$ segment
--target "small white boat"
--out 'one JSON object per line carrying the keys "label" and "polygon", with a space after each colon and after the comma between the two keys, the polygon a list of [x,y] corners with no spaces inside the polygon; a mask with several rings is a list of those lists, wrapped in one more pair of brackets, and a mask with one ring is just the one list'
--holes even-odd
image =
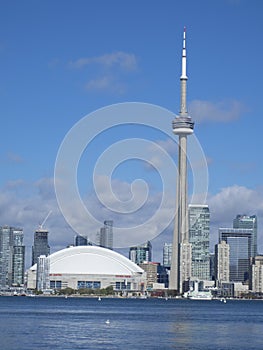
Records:
{"label": "small white boat", "polygon": [[105,322],[106,324],[110,324],[110,320],[108,318]]}

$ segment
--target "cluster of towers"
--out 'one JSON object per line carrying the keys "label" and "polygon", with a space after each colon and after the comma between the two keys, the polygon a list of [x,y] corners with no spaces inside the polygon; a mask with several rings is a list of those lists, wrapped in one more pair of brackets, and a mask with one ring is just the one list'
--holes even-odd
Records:
{"label": "cluster of towers", "polygon": [[[193,134],[194,124],[187,110],[187,89],[186,56],[186,30],[184,29],[183,37],[181,87],[180,113],[172,122],[173,133],[178,137],[178,172],[176,188],[176,210],[172,245],[167,243],[164,247],[163,268],[169,270],[169,289],[181,294],[188,289],[190,279],[208,280],[215,279],[219,288],[221,283],[236,282],[249,283],[251,289],[263,290],[263,257],[257,255],[257,216],[237,215],[233,222],[233,228],[219,228],[219,242],[215,247],[215,253],[212,259],[209,249],[210,213],[207,204],[194,204],[188,205],[187,170],[187,137]],[[24,284],[25,254],[25,247],[23,243],[23,229],[5,226],[0,228],[0,288],[8,286],[19,286]],[[46,259],[50,253],[50,248],[48,242],[48,232],[41,225],[34,235],[34,243],[32,249],[32,265],[37,264],[39,269],[46,269]],[[147,241],[144,245],[131,247],[129,253],[129,259],[146,269],[151,269],[146,263],[151,262],[152,245]],[[97,235],[97,245],[113,250],[113,221],[107,219]],[[76,235],[74,245],[91,245],[87,237]],[[253,287],[257,282],[258,288]]]}
{"label": "cluster of towers", "polygon": [[181,99],[179,115],[173,120],[173,133],[178,136],[179,140],[178,145],[178,172],[176,190],[176,206],[175,221],[171,254],[171,266],[169,284],[169,288],[176,291],[181,294],[189,288],[189,281],[193,278],[199,278],[203,280],[209,279],[211,275],[211,265],[215,266],[214,279],[219,280],[221,282],[238,281],[243,282],[250,281],[250,287],[253,287],[253,261],[259,265],[258,259],[256,259],[257,253],[257,223],[256,216],[239,215],[234,219],[233,228],[219,229],[219,243],[215,249],[215,263],[210,264],[209,247],[209,227],[210,217],[208,205],[190,205],[188,209],[187,191],[187,136],[193,134],[194,124],[187,110],[186,94],[187,88],[186,59],[186,31],[184,28],[183,40],[181,85]]}

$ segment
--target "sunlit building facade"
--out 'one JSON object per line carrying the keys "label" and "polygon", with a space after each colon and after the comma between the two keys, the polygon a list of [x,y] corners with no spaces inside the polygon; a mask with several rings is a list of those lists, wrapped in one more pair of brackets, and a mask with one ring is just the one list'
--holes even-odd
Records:
{"label": "sunlit building facade", "polygon": [[110,249],[113,249],[113,221],[111,220],[106,220],[104,221],[104,225],[100,230],[100,231],[98,235],[98,244],[101,248],[102,247]]}
{"label": "sunlit building facade", "polygon": [[230,255],[230,248],[229,244],[226,243],[226,241],[222,240],[221,243],[216,244],[215,249],[215,254],[214,258],[215,260],[215,278],[217,282],[229,282],[229,278],[230,274],[229,275],[230,261],[229,259]]}
{"label": "sunlit building facade", "polygon": [[135,263],[135,264],[139,264],[144,262],[148,262],[152,261],[152,245],[150,241],[149,241],[144,244],[137,246],[130,247],[129,252],[129,259]]}
{"label": "sunlit building facade", "polygon": [[[97,289],[111,287],[116,291],[132,291],[141,292],[145,290],[146,284],[146,273],[137,265],[122,255],[112,250],[100,247],[87,245],[87,246],[70,247],[51,254],[48,258],[49,264],[49,285],[50,289],[58,290],[66,288],[71,288],[75,290],[84,288],[93,289]],[[45,257],[41,257],[40,266],[37,264],[33,265],[27,272],[27,289],[36,289],[40,275],[45,276],[46,272]],[[44,285],[39,285],[39,289],[44,287]],[[47,280],[43,276],[42,281]]]}
{"label": "sunlit building facade", "polygon": [[209,245],[210,223],[210,214],[208,205],[194,205],[190,204],[189,207],[189,242],[191,243],[192,249],[191,277],[196,278],[200,280],[210,280],[210,260]]}
{"label": "sunlit building facade", "polygon": [[3,226],[5,227],[0,227],[0,288],[15,286],[20,286],[24,284],[24,277],[25,255],[25,247],[23,243],[23,230],[19,228],[16,228],[8,226]]}

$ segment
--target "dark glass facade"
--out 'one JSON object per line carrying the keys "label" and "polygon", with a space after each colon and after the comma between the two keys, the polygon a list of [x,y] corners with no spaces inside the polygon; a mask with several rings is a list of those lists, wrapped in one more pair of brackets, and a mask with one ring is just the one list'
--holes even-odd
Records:
{"label": "dark glass facade", "polygon": [[249,270],[250,258],[252,255],[253,248],[252,247],[252,243],[253,229],[234,229],[219,229],[219,242],[224,241],[228,244],[230,248],[229,259],[229,277],[230,281],[237,282],[244,282],[248,281],[249,277]]}
{"label": "dark glass facade", "polygon": [[36,264],[39,256],[42,255],[48,256],[50,253],[50,247],[48,243],[48,231],[43,229],[38,229],[40,230],[36,230],[34,234],[34,244],[32,248],[32,265]]}
{"label": "dark glass facade", "polygon": [[251,246],[251,256],[254,257],[257,255],[257,216],[255,215],[250,216],[246,215],[237,215],[235,219],[233,221],[233,228],[247,229],[251,229],[253,230]]}

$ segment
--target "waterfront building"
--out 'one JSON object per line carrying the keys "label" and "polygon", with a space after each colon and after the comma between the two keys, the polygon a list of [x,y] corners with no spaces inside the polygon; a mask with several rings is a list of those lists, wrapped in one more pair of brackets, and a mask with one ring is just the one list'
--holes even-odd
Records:
{"label": "waterfront building", "polygon": [[150,262],[152,259],[152,245],[150,241],[145,242],[147,243],[138,246],[130,247],[129,252],[129,259],[135,263],[135,264],[139,264],[143,262]]}
{"label": "waterfront building", "polygon": [[157,282],[164,285],[165,288],[168,288],[169,286],[169,268],[166,267],[162,265],[158,265],[157,268]]}
{"label": "waterfront building", "polygon": [[0,228],[0,287],[3,288],[9,285],[10,264],[10,260],[11,254],[10,250],[11,246],[11,227],[7,226],[5,226]]}
{"label": "waterfront building", "polygon": [[34,236],[34,243],[32,249],[32,265],[36,264],[37,262],[38,257],[42,255],[48,256],[50,253],[50,247],[48,243],[48,235],[49,231],[45,229],[43,229],[40,225],[40,228],[35,231]]}
{"label": "waterfront building", "polygon": [[263,293],[263,255],[259,255],[251,258],[250,275],[250,290],[255,293]]}
{"label": "waterfront building", "polygon": [[255,257],[257,254],[257,216],[255,215],[250,216],[246,215],[237,215],[235,219],[233,221],[233,228],[247,229],[251,229],[253,230],[251,248],[251,257]]}
{"label": "waterfront building", "polygon": [[252,255],[252,243],[253,229],[247,229],[225,228],[219,228],[219,243],[224,241],[228,244],[230,248],[229,255],[229,280],[236,282],[248,282],[249,276],[249,270],[250,258]]}
{"label": "waterfront building", "polygon": [[100,230],[98,237],[98,244],[101,248],[102,247],[110,249],[113,249],[113,221],[111,220],[105,220],[104,223],[104,225]]}
{"label": "waterfront building", "polygon": [[215,245],[215,277],[216,281],[220,283],[223,282],[229,282],[230,273],[229,272],[230,262],[229,257],[230,259],[230,248],[229,244],[225,243],[227,242],[223,240],[221,242]]}
{"label": "waterfront building", "polygon": [[163,266],[166,268],[170,268],[171,266],[172,250],[172,243],[164,243],[163,250]]}
{"label": "waterfront building", "polygon": [[[112,286],[115,291],[121,291],[125,289],[127,292],[132,291],[143,292],[146,285],[146,274],[140,267],[122,255],[112,250],[95,246],[79,246],[64,249],[49,255],[49,285],[51,289],[60,290],[68,287],[75,290],[83,288],[94,289],[105,288]],[[37,263],[27,271],[27,289],[35,289],[37,284]]]}
{"label": "waterfront building", "polygon": [[215,255],[214,253],[210,253],[210,280],[213,280],[214,282],[215,278]]}
{"label": "waterfront building", "polygon": [[153,287],[153,284],[157,283],[158,281],[157,273],[158,267],[161,264],[154,262],[144,262],[139,264],[139,266],[146,272],[147,286],[148,289]]}
{"label": "waterfront building", "polygon": [[0,227],[0,288],[23,285],[24,281],[24,275],[25,253],[25,247],[23,244],[23,230],[19,228],[16,228],[8,226],[3,226],[5,227]]}
{"label": "waterfront building", "polygon": [[20,286],[24,284],[25,262],[25,247],[23,243],[24,234],[22,229],[19,229],[13,228],[12,233],[12,238],[11,253],[12,259],[11,270],[12,268],[11,275],[11,285],[14,286]]}
{"label": "waterfront building", "polygon": [[210,280],[210,260],[209,245],[210,223],[210,214],[208,205],[191,204],[189,207],[189,242],[191,243],[192,251],[192,260],[191,265],[192,269],[191,276],[193,278],[201,280]]}
{"label": "waterfront building", "polygon": [[48,289],[50,289],[49,270],[50,270],[49,261],[49,257],[45,255],[40,255],[38,258],[37,263],[36,282],[36,287],[38,291],[44,291]]}
{"label": "waterfront building", "polygon": [[193,134],[194,124],[187,110],[186,91],[187,84],[186,65],[186,30],[184,29],[183,39],[182,62],[182,73],[180,78],[181,86],[181,99],[179,116],[176,117],[173,121],[173,133],[178,136],[179,140],[178,145],[178,170],[176,190],[176,204],[175,223],[173,237],[172,258],[169,285],[169,289],[176,290],[180,293],[185,292],[184,284],[189,281],[191,274],[191,263],[192,259],[191,254],[191,245],[189,242],[189,222],[188,218],[187,179],[187,136]]}

